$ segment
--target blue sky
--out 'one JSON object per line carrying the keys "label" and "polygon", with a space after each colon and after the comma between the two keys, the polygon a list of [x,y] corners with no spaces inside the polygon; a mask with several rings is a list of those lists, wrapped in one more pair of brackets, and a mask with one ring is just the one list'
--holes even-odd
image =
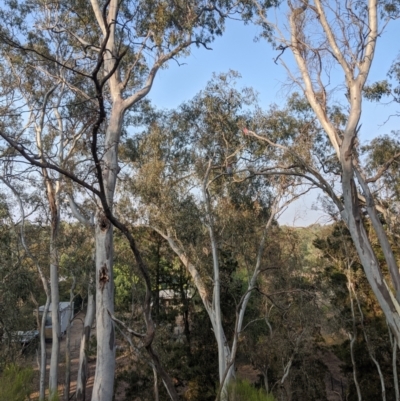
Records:
{"label": "blue sky", "polygon": [[[242,78],[238,83],[239,87],[249,86],[254,88],[258,92],[261,106],[267,108],[271,103],[284,104],[288,93],[284,86],[288,80],[287,75],[283,67],[274,63],[273,59],[277,56],[278,52],[274,51],[269,43],[264,40],[253,41],[260,31],[259,27],[252,25],[246,25],[237,21],[230,21],[223,36],[218,38],[211,46],[213,50],[207,50],[203,48],[193,48],[190,56],[180,61],[185,64],[180,66],[176,63],[171,63],[167,69],[161,70],[156,78],[149,97],[158,108],[174,108],[189,100],[201,90],[212,77],[212,73],[226,72],[230,69],[240,72]],[[392,104],[384,105],[364,101],[363,105],[362,128],[360,132],[361,143],[369,140],[378,135],[388,133],[392,130],[399,129],[399,119],[392,118],[384,124],[390,114],[394,114],[400,107]],[[399,55],[400,21],[392,21],[381,36],[377,46],[377,50],[370,76],[369,81],[373,81],[385,79],[387,71],[395,58]],[[302,226],[325,221],[322,213],[315,211],[312,206],[316,200],[319,191],[315,191],[305,198],[298,201],[285,212],[279,220],[283,224]],[[290,64],[289,52],[284,59]],[[337,77],[341,79],[339,72]]]}

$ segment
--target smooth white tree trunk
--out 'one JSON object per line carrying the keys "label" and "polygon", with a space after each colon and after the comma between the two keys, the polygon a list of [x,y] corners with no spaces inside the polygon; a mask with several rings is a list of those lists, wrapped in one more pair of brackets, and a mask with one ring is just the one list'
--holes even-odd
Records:
{"label": "smooth white tree trunk", "polygon": [[113,227],[101,212],[97,214],[95,229],[96,249],[96,324],[97,350],[96,369],[92,397],[92,401],[111,401],[113,397],[114,385],[115,363],[115,332],[114,323],[108,312],[114,313],[114,295],[113,272]]}
{"label": "smooth white tree trunk", "polygon": [[92,325],[94,320],[95,310],[95,305],[94,298],[93,294],[91,290],[91,285],[89,285],[87,309],[84,321],[84,325],[81,339],[80,348],[79,361],[77,381],[76,392],[76,401],[86,401],[86,385],[88,378],[88,358],[87,353],[88,351]]}
{"label": "smooth white tree trunk", "polygon": [[71,286],[70,293],[70,301],[69,305],[70,313],[70,317],[68,323],[66,335],[65,358],[65,378],[64,397],[64,401],[69,401],[70,386],[71,378],[71,349],[70,345],[71,339],[71,329],[74,311],[74,299],[75,297],[74,292],[76,284],[76,278],[77,277],[73,276],[73,282]]}
{"label": "smooth white tree trunk", "polygon": [[45,333],[46,319],[49,309],[51,298],[47,295],[44,307],[41,323],[40,332],[40,367],[39,390],[39,401],[45,401],[45,389],[46,373],[47,359],[46,346]]}
{"label": "smooth white tree trunk", "polygon": [[350,353],[352,365],[353,374],[353,378],[357,393],[358,401],[362,401],[361,389],[358,381],[356,363],[354,352],[354,346],[357,336],[357,329],[355,311],[354,306],[353,293],[353,289],[354,291],[351,275],[351,264],[348,265],[347,280],[348,280],[347,285],[351,308],[352,320],[353,333],[348,332],[349,339],[350,343]]}
{"label": "smooth white tree trunk", "polygon": [[57,245],[59,230],[60,215],[59,210],[59,203],[58,198],[60,193],[59,190],[60,188],[58,183],[55,189],[48,176],[46,181],[48,199],[50,208],[51,218],[50,251],[50,286],[52,309],[51,313],[52,319],[52,342],[51,357],[49,375],[49,397],[51,401],[58,395],[58,376],[59,360],[61,333],[60,323],[59,302],[59,283],[58,260],[58,252]]}
{"label": "smooth white tree trunk", "polygon": [[[365,5],[365,20],[356,27],[360,31],[355,36],[353,31],[336,29],[339,25],[345,27],[349,20],[341,19],[345,14],[332,15],[339,20],[333,21],[327,20],[332,16],[331,9],[319,0],[314,0],[312,5],[305,1],[301,8],[291,8],[289,19],[290,27],[290,40],[285,42],[292,51],[302,78],[297,80],[315,114],[331,143],[342,168],[342,190],[344,205],[334,194],[333,188],[321,181],[321,177],[308,165],[304,164],[305,168],[321,182],[321,186],[335,202],[349,230],[368,281],[375,295],[399,346],[400,336],[400,279],[399,270],[387,237],[376,214],[376,207],[367,183],[360,172],[356,152],[357,137],[362,109],[362,91],[367,80],[375,53],[376,42],[379,35],[378,18],[378,0],[368,0]],[[312,67],[303,49],[309,47],[304,31],[309,20],[301,15],[306,12],[311,13],[317,18],[313,19],[319,24],[327,47],[344,75],[349,107],[345,130],[339,131],[326,112],[328,106],[326,92],[323,82],[324,64],[320,69]],[[385,257],[394,291],[390,289],[384,278],[380,265],[364,226],[360,213],[359,196],[355,182],[355,174],[362,189],[369,217]],[[313,50],[324,60],[319,48]],[[332,7],[340,7],[340,2],[335,2]]]}
{"label": "smooth white tree trunk", "polygon": [[[96,370],[93,389],[92,401],[111,401],[113,396],[115,367],[115,330],[114,323],[109,314],[114,314],[114,292],[113,269],[113,227],[101,209],[96,216],[95,228],[96,300],[96,323],[97,351]],[[103,180],[106,199],[108,207],[112,210],[118,170],[118,146],[122,129],[124,110],[120,101],[116,101],[113,105],[106,134],[105,147],[106,151],[103,157]]]}
{"label": "smooth white tree trunk", "polygon": [[59,302],[58,279],[58,268],[55,264],[51,264],[50,267],[51,284],[52,318],[52,342],[51,357],[49,375],[49,384],[50,400],[56,397],[58,390],[58,376],[59,354],[61,334],[60,326],[59,311]]}

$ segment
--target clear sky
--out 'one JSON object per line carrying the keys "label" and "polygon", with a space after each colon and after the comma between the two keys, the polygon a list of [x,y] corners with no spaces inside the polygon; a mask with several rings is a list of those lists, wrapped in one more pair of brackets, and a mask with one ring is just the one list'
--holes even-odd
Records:
{"label": "clear sky", "polygon": [[[159,72],[149,97],[158,108],[174,108],[189,100],[201,90],[212,77],[212,73],[226,72],[230,69],[240,72],[242,79],[238,82],[239,86],[250,86],[258,91],[261,106],[267,108],[271,103],[284,104],[288,93],[284,85],[289,80],[283,66],[275,64],[273,60],[279,53],[273,50],[271,45],[262,39],[255,43],[254,39],[261,29],[253,25],[246,25],[237,21],[230,21],[223,36],[218,38],[211,46],[213,50],[207,50],[203,48],[193,48],[190,56],[181,61],[183,66],[173,62],[168,68]],[[400,107],[392,104],[385,105],[372,103],[365,101],[363,106],[362,127],[360,133],[361,142],[367,141],[378,135],[384,134],[399,129],[399,119],[392,118],[384,124],[390,114],[394,114]],[[400,21],[392,21],[386,29],[378,42],[377,50],[370,76],[370,82],[386,79],[386,74],[395,58],[399,55],[400,27]],[[315,210],[318,190],[298,201],[285,212],[279,220],[281,224],[303,226],[318,222],[323,223],[327,221],[323,214]],[[289,54],[285,55],[285,60],[290,64]]]}

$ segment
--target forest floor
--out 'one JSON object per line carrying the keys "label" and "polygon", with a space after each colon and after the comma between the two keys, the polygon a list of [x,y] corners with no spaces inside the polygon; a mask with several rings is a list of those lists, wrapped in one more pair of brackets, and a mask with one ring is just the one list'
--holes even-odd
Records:
{"label": "forest floor", "polygon": [[[325,382],[327,397],[327,401],[341,401],[346,388],[346,380],[340,370],[341,361],[331,352],[328,350],[320,354],[321,361],[325,364],[328,370],[325,376]],[[84,314],[85,313],[81,312],[76,315],[71,328],[71,379],[70,396],[75,393],[78,370],[79,354],[80,342],[83,328]],[[60,400],[63,400],[65,376],[65,359],[66,339],[63,335],[60,345],[60,359],[61,361],[59,369],[59,390]],[[240,363],[237,372],[239,377],[248,380],[253,383],[258,382],[260,372],[250,364]],[[94,355],[89,358],[89,377],[86,390],[86,400],[90,401],[92,394],[96,361]],[[118,386],[116,390],[115,401],[124,401],[126,384],[122,381],[118,381]],[[34,389],[39,389],[39,373],[36,355],[30,358],[30,362],[36,372],[33,386]],[[51,341],[46,344],[47,361],[46,382],[46,396],[48,393],[47,386],[48,388],[49,365],[51,353]],[[128,363],[128,356],[123,354],[117,357],[117,370],[123,369]],[[38,391],[31,394],[30,399],[34,401],[38,399],[39,395]],[[93,335],[95,330],[91,330]]]}

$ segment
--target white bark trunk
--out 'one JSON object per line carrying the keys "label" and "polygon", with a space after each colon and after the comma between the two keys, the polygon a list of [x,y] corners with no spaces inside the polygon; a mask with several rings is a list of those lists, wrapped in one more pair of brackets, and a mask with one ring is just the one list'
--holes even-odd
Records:
{"label": "white bark trunk", "polygon": [[[93,396],[92,401],[111,401],[113,388],[115,360],[114,325],[107,312],[114,313],[113,284],[113,233],[112,228],[104,216],[100,216],[96,225],[96,311],[98,351]],[[150,70],[144,85],[139,91],[129,96],[122,96],[126,85],[121,82],[121,74],[118,67],[108,80],[108,85],[111,97],[112,106],[105,139],[105,153],[101,161],[103,188],[107,204],[102,206],[112,210],[118,169],[118,148],[125,111],[149,93],[158,69],[167,61],[172,58],[184,48],[190,45],[190,40],[165,55],[160,55]],[[107,11],[107,22],[104,21],[99,0],[91,0],[92,8],[104,38],[108,35],[105,51],[103,55],[104,67],[104,75],[108,75],[115,67],[117,52],[117,47],[115,34],[117,17],[120,4],[118,0],[110,0]]]}
{"label": "white bark trunk", "polygon": [[46,319],[49,309],[51,299],[48,295],[46,298],[46,304],[45,302],[42,318],[40,332],[40,367],[39,390],[39,401],[45,401],[45,390],[46,370],[47,360],[45,334],[45,327]]}
{"label": "white bark trunk", "polygon": [[[363,225],[359,210],[358,196],[354,179],[354,157],[353,153],[357,134],[357,129],[362,109],[362,91],[369,74],[374,55],[378,31],[377,0],[368,0],[368,19],[365,23],[369,30],[365,37],[361,33],[358,48],[363,47],[363,52],[354,52],[350,44],[351,40],[346,42],[346,33],[337,31],[339,35],[343,33],[345,37],[338,37],[333,30],[336,25],[328,22],[323,5],[320,0],[314,0],[315,7],[304,3],[304,8],[301,13],[309,7],[317,16],[316,20],[321,26],[326,38],[326,42],[331,52],[342,69],[345,76],[350,108],[346,128],[343,133],[343,139],[340,138],[336,129],[326,113],[326,103],[322,105],[317,102],[316,90],[314,86],[315,80],[309,64],[303,53],[302,34],[304,27],[298,25],[300,16],[297,9],[292,9],[290,18],[291,38],[290,46],[302,77],[302,87],[309,102],[335,150],[342,167],[342,184],[344,203],[344,209],[340,206],[342,218],[346,222],[369,283],[387,319],[389,325],[396,338],[398,346],[400,346],[400,305],[386,283],[370,241]],[[370,209],[375,207],[371,201],[367,199],[367,207],[370,213],[371,220],[377,230],[377,235],[390,270],[397,297],[399,298],[400,275],[391,252],[388,248],[388,243],[382,230],[375,218],[375,213]],[[353,53],[356,63],[349,64],[345,56],[345,52]],[[317,71],[317,78],[322,86],[322,74]],[[369,189],[364,187],[365,195],[369,196]],[[365,184],[360,177],[360,185]],[[338,44],[344,44],[344,48]],[[341,23],[346,24],[342,19]]]}
{"label": "white bark trunk", "polygon": [[349,263],[348,267],[347,278],[348,282],[347,284],[350,301],[352,320],[353,333],[348,333],[349,338],[350,342],[350,353],[352,364],[353,374],[353,378],[357,393],[358,401],[362,401],[362,397],[360,387],[358,380],[357,375],[356,363],[354,355],[354,344],[356,340],[357,334],[356,318],[355,313],[353,297],[353,285],[351,277],[351,267]]}
{"label": "white bark trunk", "polygon": [[52,345],[50,366],[49,375],[49,396],[50,400],[55,399],[58,393],[58,376],[59,354],[61,334],[60,324],[59,303],[59,284],[58,263],[57,244],[59,228],[59,223],[60,219],[58,198],[59,192],[59,188],[55,190],[47,178],[47,193],[50,206],[51,220],[50,251],[50,285],[52,308]]}
{"label": "white bark trunk", "polygon": [[207,188],[208,180],[208,174],[210,170],[211,162],[210,163],[203,184],[203,195],[206,208],[208,223],[208,228],[212,252],[213,268],[213,287],[212,310],[212,319],[214,330],[214,334],[216,338],[218,347],[218,355],[219,377],[220,385],[222,385],[220,396],[221,401],[227,400],[228,394],[227,387],[234,377],[234,361],[231,361],[231,351],[225,335],[222,323],[221,303],[220,294],[221,283],[220,282],[220,271],[218,253],[218,245],[216,235],[214,228],[213,216],[211,208],[210,195]]}
{"label": "white bark trunk", "polygon": [[91,288],[91,284],[89,285],[88,298],[87,309],[84,321],[83,333],[82,334],[80,347],[79,362],[77,382],[76,393],[76,401],[85,401],[86,397],[86,385],[88,378],[88,360],[87,353],[88,351],[92,325],[94,320],[95,311],[95,307],[94,298]]}
{"label": "white bark trunk", "polygon": [[[115,334],[114,323],[107,312],[114,313],[113,253],[113,228],[103,212],[99,212],[95,226],[96,260],[96,314],[97,348],[96,370],[93,389],[92,401],[111,401],[113,394],[115,366]],[[112,209],[118,171],[118,145],[122,128],[124,110],[120,102],[116,101],[113,106],[106,135],[105,147],[106,151],[102,160],[104,189],[108,206]]]}
{"label": "white bark trunk", "polygon": [[[98,215],[95,227],[96,249],[96,305],[97,351],[96,371],[92,401],[112,401],[115,364],[115,336],[114,323],[110,315],[114,313],[113,253],[113,230],[110,222],[106,217],[102,210]],[[118,145],[121,133],[125,107],[118,97],[114,99],[106,135],[105,145],[106,151],[101,162],[103,166],[102,171],[103,189],[107,206],[103,203],[102,207],[112,211],[113,201],[118,171]],[[156,353],[152,348],[152,342],[154,337],[155,327],[151,315],[151,285],[146,266],[143,262],[134,240],[123,226],[118,225],[130,241],[131,248],[139,265],[146,283],[146,299],[144,303],[144,312],[147,329],[145,346],[166,387],[171,399],[178,400],[178,396],[170,378],[162,366]],[[114,85],[110,80],[110,86]]]}
{"label": "white bark trunk", "polygon": [[342,216],[348,227],[368,281],[385,315],[389,325],[395,335],[398,345],[400,338],[400,307],[385,281],[376,256],[362,222],[359,210],[356,189],[353,178],[351,161],[347,160],[343,157],[342,163],[343,169],[342,182],[345,205],[345,210],[342,211]]}
{"label": "white bark trunk", "polygon": [[114,295],[113,272],[113,227],[103,214],[98,213],[95,229],[96,247],[96,322],[97,344],[97,352],[96,369],[92,397],[92,401],[111,401],[113,397],[115,366],[115,333],[114,324],[108,312],[114,313]]}
{"label": "white bark trunk", "polygon": [[154,401],[159,401],[158,381],[158,377],[156,367],[155,369],[154,365],[152,366],[154,381],[153,387],[154,389]]}
{"label": "white bark trunk", "polygon": [[58,392],[58,375],[59,353],[61,335],[59,317],[59,302],[58,279],[58,270],[57,265],[52,263],[50,266],[51,285],[52,315],[52,342],[51,357],[49,375],[49,385],[50,399],[55,398]]}
{"label": "white bark trunk", "polygon": [[70,302],[69,306],[70,312],[70,317],[68,323],[66,336],[65,359],[65,380],[64,397],[64,401],[69,401],[70,386],[71,376],[71,354],[70,356],[71,351],[70,346],[71,328],[73,317],[74,310],[73,304],[74,306],[74,292],[76,284],[76,278],[77,277],[73,276],[73,282],[71,286],[70,293]]}
{"label": "white bark trunk", "polygon": [[358,401],[362,401],[362,397],[360,388],[357,377],[356,368],[356,363],[354,355],[354,344],[356,339],[355,336],[350,333],[348,333],[349,338],[350,342],[350,354],[352,363],[353,373],[353,378],[357,393]]}
{"label": "white bark trunk", "polygon": [[[231,353],[222,325],[221,315],[219,313],[219,322],[215,310],[215,288],[214,291],[213,302],[210,302],[208,291],[197,268],[191,263],[185,253],[176,243],[169,233],[166,234],[156,227],[151,227],[156,231],[165,239],[167,240],[172,250],[176,253],[191,276],[202,300],[204,306],[208,314],[214,333],[217,342],[218,350],[219,373],[220,383],[224,380],[224,387],[221,392],[221,398],[226,393],[225,389],[227,385],[234,377],[234,365],[231,365],[229,370],[226,374],[226,367],[231,358]],[[214,250],[214,255],[216,252],[216,247]],[[219,275],[217,275],[218,281],[219,283]],[[214,261],[214,268],[216,267]]]}

